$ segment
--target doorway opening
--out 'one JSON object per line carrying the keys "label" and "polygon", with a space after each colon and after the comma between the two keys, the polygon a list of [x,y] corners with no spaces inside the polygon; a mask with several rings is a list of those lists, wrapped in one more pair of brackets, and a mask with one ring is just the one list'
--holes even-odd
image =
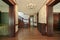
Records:
{"label": "doorway opening", "polygon": [[34,16],[32,14],[30,17],[30,28],[33,29],[34,27]]}
{"label": "doorway opening", "polygon": [[[55,30],[54,29],[59,29],[57,28],[57,25],[59,25],[60,18],[59,18],[59,12],[58,12],[60,9],[59,9],[60,8],[59,5],[60,5],[60,0],[52,0],[47,3],[47,34],[48,36],[51,36],[55,34]],[[56,27],[55,27],[55,24],[56,24]],[[57,13],[56,10],[57,10]],[[58,5],[58,6],[57,6]],[[57,7],[56,6],[57,6]],[[58,10],[57,9],[58,9]]]}
{"label": "doorway opening", "polygon": [[6,36],[10,34],[9,29],[9,5],[4,2],[1,0],[0,1],[0,36],[3,36],[1,35]]}
{"label": "doorway opening", "polygon": [[30,27],[34,28],[32,27],[37,27],[37,23],[38,19],[37,14],[35,15],[28,15],[23,12],[18,12],[18,22],[19,28],[32,28]]}
{"label": "doorway opening", "polygon": [[18,22],[19,28],[28,28],[29,26],[29,15],[27,15],[22,12],[18,12]]}
{"label": "doorway opening", "polygon": [[60,2],[58,3],[57,4],[53,6],[53,29],[55,33],[60,33]]}

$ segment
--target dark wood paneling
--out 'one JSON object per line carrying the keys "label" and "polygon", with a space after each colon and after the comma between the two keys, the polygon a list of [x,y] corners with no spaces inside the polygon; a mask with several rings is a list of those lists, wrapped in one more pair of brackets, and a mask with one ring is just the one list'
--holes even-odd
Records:
{"label": "dark wood paneling", "polygon": [[54,14],[53,15],[53,22],[54,20],[53,26],[54,30],[56,30],[58,26],[59,22],[59,15],[60,14],[56,13]]}
{"label": "dark wood paneling", "polygon": [[54,25],[53,29],[54,27],[54,31],[59,31],[60,29],[60,13],[55,13],[54,15],[53,13],[54,22],[53,27]]}
{"label": "dark wood paneling", "polygon": [[30,27],[30,16],[29,18],[29,29]]}
{"label": "dark wood paneling", "polygon": [[58,31],[60,31],[60,12],[59,14],[59,22],[58,27]]}
{"label": "dark wood paneling", "polygon": [[0,25],[1,23],[1,10],[0,12]]}
{"label": "dark wood paneling", "polygon": [[37,25],[38,27],[39,19],[39,13],[37,13]]}
{"label": "dark wood paneling", "polygon": [[46,24],[44,23],[38,23],[38,27],[37,27],[39,31],[40,31],[42,35],[46,35]]}

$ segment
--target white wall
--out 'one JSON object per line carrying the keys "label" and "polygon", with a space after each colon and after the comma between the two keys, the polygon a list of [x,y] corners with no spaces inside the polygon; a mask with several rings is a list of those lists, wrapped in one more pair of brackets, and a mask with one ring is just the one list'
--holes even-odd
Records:
{"label": "white wall", "polygon": [[53,12],[60,12],[60,3],[59,3],[54,6],[53,7]]}
{"label": "white wall", "polygon": [[[47,23],[46,20],[46,15],[47,17],[46,11],[46,3],[51,0],[48,0],[45,4],[44,6],[42,6],[39,12],[39,23]],[[60,12],[60,3],[56,4],[58,5],[53,6],[53,12]]]}
{"label": "white wall", "polygon": [[[18,24],[18,8],[16,4],[15,7],[15,21],[16,23],[14,24]],[[15,28],[15,32],[19,31],[18,30],[18,25],[16,25]]]}
{"label": "white wall", "polygon": [[40,9],[39,14],[39,23],[46,23],[46,15],[47,17],[46,12],[46,5],[45,5]]}

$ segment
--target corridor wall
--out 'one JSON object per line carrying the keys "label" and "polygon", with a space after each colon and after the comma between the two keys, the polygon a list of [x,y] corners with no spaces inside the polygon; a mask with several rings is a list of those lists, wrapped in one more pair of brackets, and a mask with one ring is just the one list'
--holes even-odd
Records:
{"label": "corridor wall", "polygon": [[46,4],[44,5],[43,6],[40,10],[39,13],[39,18],[38,29],[41,33],[43,35],[47,34],[46,33],[46,23],[47,25],[46,16],[47,16],[46,13]]}
{"label": "corridor wall", "polygon": [[40,9],[39,14],[39,23],[46,23],[46,15],[47,17],[46,12],[46,5],[45,5]]}

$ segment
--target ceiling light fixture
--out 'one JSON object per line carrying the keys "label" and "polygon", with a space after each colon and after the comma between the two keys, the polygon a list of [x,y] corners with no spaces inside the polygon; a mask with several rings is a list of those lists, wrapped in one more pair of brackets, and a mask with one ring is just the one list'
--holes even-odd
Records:
{"label": "ceiling light fixture", "polygon": [[34,9],[36,5],[32,3],[30,3],[26,6],[30,9]]}

